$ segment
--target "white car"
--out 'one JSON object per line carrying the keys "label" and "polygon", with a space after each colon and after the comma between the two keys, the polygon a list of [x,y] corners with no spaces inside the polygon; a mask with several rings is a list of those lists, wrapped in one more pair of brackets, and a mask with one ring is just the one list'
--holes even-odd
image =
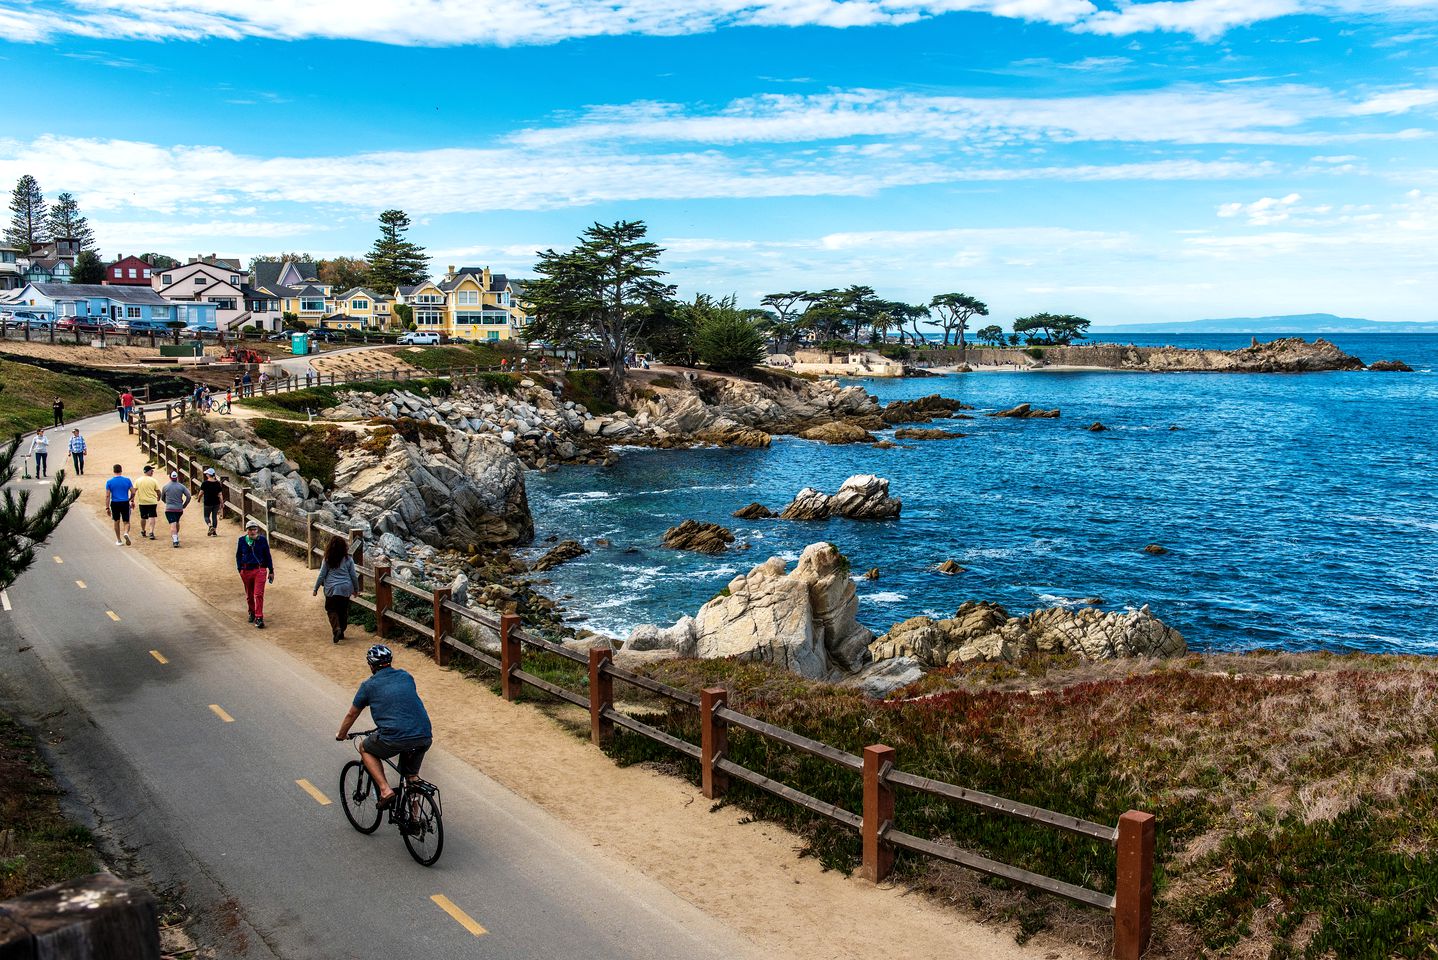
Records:
{"label": "white car", "polygon": [[438,345],[440,341],[440,335],[436,333],[416,332],[407,332],[399,337],[396,342],[402,345]]}

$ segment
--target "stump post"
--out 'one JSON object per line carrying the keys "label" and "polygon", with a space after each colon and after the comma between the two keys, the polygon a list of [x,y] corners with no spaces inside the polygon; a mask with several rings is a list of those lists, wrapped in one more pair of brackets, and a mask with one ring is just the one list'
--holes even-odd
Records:
{"label": "stump post", "polygon": [[1151,931],[1152,894],[1155,841],[1155,819],[1152,814],[1130,810],[1119,818],[1117,848],[1117,869],[1114,910],[1114,960],[1139,960],[1148,945]]}
{"label": "stump post", "polygon": [[865,748],[863,756],[863,778],[862,863],[860,876],[875,883],[884,881],[892,869],[894,854],[893,848],[882,839],[882,834],[892,822],[894,815],[894,793],[886,780],[888,769],[893,766],[895,752],[893,748],[883,745],[872,745]]}
{"label": "stump post", "polygon": [[605,670],[605,666],[612,660],[613,652],[607,648],[590,648],[589,653],[589,701],[591,724],[591,739],[594,745],[602,747],[609,742],[613,735],[614,726],[613,721],[603,716],[603,711],[612,707],[613,699],[613,677]]}
{"label": "stump post", "polygon": [[714,714],[716,709],[727,702],[727,691],[722,688],[706,688],[701,691],[700,715],[701,727],[701,784],[703,795],[709,799],[716,799],[723,796],[728,786],[728,775],[717,769],[717,761],[723,758],[728,749],[728,724]]}
{"label": "stump post", "polygon": [[515,633],[519,626],[520,618],[513,614],[503,614],[500,619],[501,675],[501,688],[504,699],[508,701],[515,700],[523,683],[513,676],[513,672],[522,668],[522,655],[521,644]]}
{"label": "stump post", "polygon": [[393,589],[389,579],[391,568],[388,560],[377,560],[374,565],[374,583],[376,630],[378,638],[383,640],[388,638],[389,632],[385,615],[393,604]]}
{"label": "stump post", "polygon": [[448,666],[451,652],[444,639],[446,635],[453,632],[453,613],[444,605],[452,596],[452,587],[446,586],[433,589],[433,656],[436,664],[442,667]]}

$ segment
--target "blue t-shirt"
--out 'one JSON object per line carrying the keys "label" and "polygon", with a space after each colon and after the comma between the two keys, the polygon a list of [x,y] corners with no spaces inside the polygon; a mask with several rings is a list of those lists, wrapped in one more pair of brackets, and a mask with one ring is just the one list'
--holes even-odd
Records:
{"label": "blue t-shirt", "polygon": [[390,667],[381,669],[361,684],[352,705],[359,710],[368,707],[381,738],[392,743],[432,738],[432,730],[429,718],[410,674],[400,669]]}
{"label": "blue t-shirt", "polygon": [[131,493],[135,484],[127,477],[118,475],[110,478],[105,485],[111,502],[128,502],[131,498]]}

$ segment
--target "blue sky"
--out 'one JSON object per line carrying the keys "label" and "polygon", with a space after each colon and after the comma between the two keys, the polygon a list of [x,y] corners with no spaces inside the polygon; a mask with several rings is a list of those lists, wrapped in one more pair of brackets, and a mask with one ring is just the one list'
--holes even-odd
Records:
{"label": "blue sky", "polygon": [[112,0],[2,0],[0,74],[10,95],[0,135],[0,182],[31,172],[48,194],[75,192],[108,254],[156,249],[177,256],[305,250],[319,256],[364,253],[379,209],[405,208],[436,264],[482,264],[523,277],[537,248],[566,245],[593,220],[645,219],[683,293],[736,294],[748,304],[767,292],[869,283],[884,297],[917,301],[954,289],[983,297],[999,321],[1041,310],[1082,314],[1101,324],[1322,311],[1386,320],[1438,320],[1438,5],[1430,0],[916,0],[390,0],[157,0],[138,9]]}

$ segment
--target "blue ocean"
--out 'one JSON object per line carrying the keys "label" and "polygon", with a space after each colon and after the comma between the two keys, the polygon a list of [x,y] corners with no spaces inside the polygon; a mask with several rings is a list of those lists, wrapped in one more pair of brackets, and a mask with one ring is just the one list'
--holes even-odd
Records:
{"label": "blue ocean", "polygon": [[[1438,334],[1334,335],[1327,338],[1364,360],[1403,358],[1415,374],[1335,373],[1295,375],[995,372],[895,381],[856,381],[884,401],[939,393],[975,406],[974,419],[934,423],[970,434],[962,439],[905,443],[890,451],[777,438],[769,450],[626,451],[610,468],[569,468],[528,478],[538,537],[577,537],[593,552],[552,572],[549,591],[584,626],[623,637],[638,622],[667,623],[694,611],[737,574],[775,554],[793,561],[808,542],[831,540],[850,557],[855,573],[878,567],[878,581],[858,581],[861,620],[878,633],[910,615],[948,616],[966,599],[998,600],[1015,613],[1098,596],[1112,610],[1146,605],[1201,650],[1282,649],[1438,653]],[[903,502],[902,518],[885,522],[736,521],[731,511],[757,500],[777,510],[806,484],[830,491],[857,472],[883,475]],[[664,529],[688,518],[719,522],[734,530],[738,549],[714,558],[659,547]],[[1248,335],[1122,336],[1141,345],[1233,348],[1248,344]],[[1058,420],[987,419],[981,414],[1023,402],[1063,409]],[[951,558],[968,570],[950,578],[931,570]],[[1142,552],[1152,542],[1169,549],[1164,556]],[[1084,429],[1096,420],[1110,428],[1097,434]]]}

